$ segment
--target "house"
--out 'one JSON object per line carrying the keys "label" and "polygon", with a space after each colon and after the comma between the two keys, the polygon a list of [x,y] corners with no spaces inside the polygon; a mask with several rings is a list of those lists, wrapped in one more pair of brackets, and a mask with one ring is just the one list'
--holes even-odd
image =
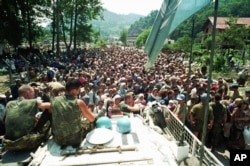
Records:
{"label": "house", "polygon": [[130,46],[135,46],[135,41],[136,43],[137,36],[128,36],[127,41],[127,45]]}
{"label": "house", "polygon": [[[202,43],[204,43],[205,39],[211,35],[212,33],[213,26],[214,21],[214,17],[208,17],[208,18],[204,24],[203,23],[202,30],[203,34],[202,39]],[[226,29],[227,28],[229,28],[229,25],[227,23],[230,19],[230,17],[217,17],[217,22],[216,27],[217,33],[219,33]],[[241,17],[243,18],[237,18],[237,25],[245,25],[245,26],[250,28],[250,18],[244,17],[245,18]]]}

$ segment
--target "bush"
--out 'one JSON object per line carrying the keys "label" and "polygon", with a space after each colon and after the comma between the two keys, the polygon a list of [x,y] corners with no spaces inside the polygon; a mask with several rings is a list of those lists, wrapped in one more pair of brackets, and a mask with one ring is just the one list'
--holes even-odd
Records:
{"label": "bush", "polygon": [[0,68],[0,75],[3,75],[8,74],[8,70],[6,68],[2,68],[1,70]]}

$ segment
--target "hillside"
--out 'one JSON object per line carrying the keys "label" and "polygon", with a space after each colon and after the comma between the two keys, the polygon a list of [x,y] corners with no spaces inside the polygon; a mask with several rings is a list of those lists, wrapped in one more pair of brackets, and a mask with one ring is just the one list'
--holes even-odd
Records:
{"label": "hillside", "polygon": [[100,31],[102,37],[105,38],[115,37],[119,37],[120,32],[124,29],[129,29],[130,25],[137,21],[138,20],[143,16],[135,14],[130,14],[126,15],[118,14],[105,10],[104,11],[100,19],[96,20],[93,20],[91,23],[93,26],[95,30]]}
{"label": "hillside", "polygon": [[[171,39],[177,40],[178,38],[182,37],[187,34],[191,34],[192,20],[193,19],[195,20],[194,29],[194,36],[198,35],[201,30],[201,28],[204,23],[207,19],[208,17],[213,16],[214,12],[214,3],[210,3],[209,5],[204,8],[194,15],[194,17],[191,17],[185,21],[179,26],[176,29],[171,35]],[[249,7],[250,5],[250,1],[248,0],[220,0],[219,3],[218,13],[218,17],[250,17]],[[136,36],[148,28],[152,26],[157,13],[157,11],[154,11],[149,15],[137,21],[133,24],[131,26],[129,30],[129,34]],[[197,40],[200,41],[202,40]]]}

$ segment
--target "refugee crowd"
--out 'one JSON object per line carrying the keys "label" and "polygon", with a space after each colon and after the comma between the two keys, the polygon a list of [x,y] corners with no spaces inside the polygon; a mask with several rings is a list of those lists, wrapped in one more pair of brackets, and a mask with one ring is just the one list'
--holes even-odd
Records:
{"label": "refugee crowd", "polygon": [[[146,106],[149,102],[157,101],[164,107],[166,107],[201,140],[207,98],[209,100],[207,130],[208,129],[206,144],[214,151],[219,144],[226,141],[230,148],[245,149],[247,141],[244,136],[244,129],[250,125],[250,112],[249,108],[250,100],[250,89],[243,94],[239,92],[239,83],[235,82],[228,83],[226,78],[213,78],[209,93],[208,92],[208,68],[206,64],[192,63],[189,71],[188,57],[183,53],[178,52],[162,53],[160,54],[156,63],[150,69],[146,69],[147,55],[141,50],[133,48],[110,47],[110,48],[78,50],[66,53],[61,53],[59,58],[50,53],[46,52],[35,56],[31,54],[25,57],[30,64],[29,75],[34,79],[30,82],[25,82],[25,77],[16,80],[16,84],[11,86],[9,91],[2,95],[0,109],[1,135],[4,135],[3,142],[8,149],[15,149],[21,138],[28,134],[44,133],[45,136],[51,126],[54,141],[63,146],[66,145],[78,146],[80,142],[79,137],[84,137],[89,130],[86,126],[82,129],[82,119],[86,119],[90,124],[95,122],[98,117],[105,116],[109,117],[126,114],[132,112],[135,114],[141,114]],[[14,56],[16,66],[11,68],[14,72],[21,72],[24,70],[17,56]],[[39,137],[40,140],[45,139],[37,135],[33,135],[33,137]],[[246,73],[243,82],[248,78]],[[168,118],[166,113],[166,121],[166,125],[168,122]],[[247,68],[243,70],[247,73]],[[21,149],[24,147],[20,147],[16,149]]]}

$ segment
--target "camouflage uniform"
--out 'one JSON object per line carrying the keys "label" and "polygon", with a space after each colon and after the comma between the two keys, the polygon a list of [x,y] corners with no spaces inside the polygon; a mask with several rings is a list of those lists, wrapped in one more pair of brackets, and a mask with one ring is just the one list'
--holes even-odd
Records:
{"label": "camouflage uniform", "polygon": [[5,137],[6,139],[15,140],[23,136],[28,134],[34,129],[36,121],[35,120],[35,116],[38,110],[37,101],[36,99],[31,99],[27,100],[23,99],[25,100],[16,100],[8,102],[7,106],[6,107],[6,118],[5,122],[6,130]]}
{"label": "camouflage uniform", "polygon": [[81,120],[82,114],[75,98],[71,96],[63,95],[64,96],[59,96],[54,98],[51,103],[52,115],[52,132],[53,138],[56,143],[60,145],[70,145],[77,146],[82,142],[83,138],[83,130]]}
{"label": "camouflage uniform", "polygon": [[22,150],[31,150],[37,148],[45,138],[46,135],[43,133],[33,133],[36,124],[35,117],[36,114],[38,110],[37,101],[36,99],[25,99],[21,100],[16,100],[8,102],[8,103],[6,107],[6,121],[5,119],[6,132],[4,137],[2,141],[3,141],[4,148],[7,150],[13,150],[17,151]]}

